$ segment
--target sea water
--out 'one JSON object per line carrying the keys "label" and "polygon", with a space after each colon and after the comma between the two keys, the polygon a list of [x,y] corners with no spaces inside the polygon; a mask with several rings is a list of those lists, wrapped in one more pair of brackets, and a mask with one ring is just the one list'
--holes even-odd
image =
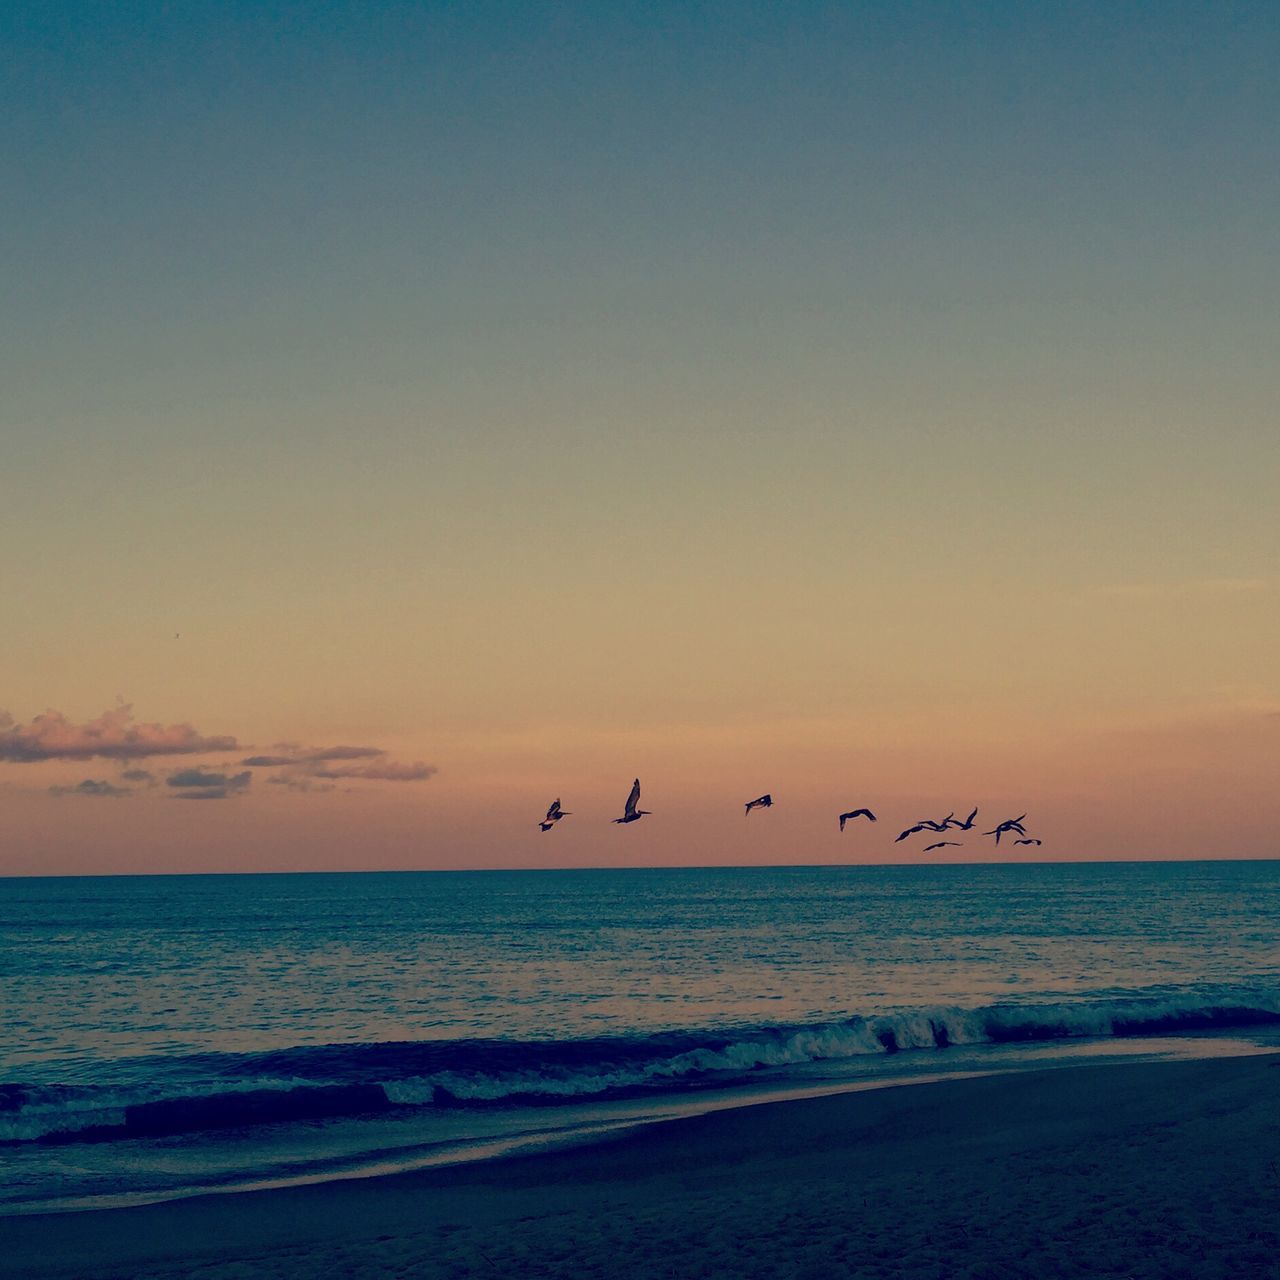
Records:
{"label": "sea water", "polygon": [[577,1140],[626,1124],[759,1098],[1117,1056],[1243,1052],[1280,1044],[1280,862],[1216,862],[60,878],[0,880],[0,1213],[84,1207],[401,1169]]}

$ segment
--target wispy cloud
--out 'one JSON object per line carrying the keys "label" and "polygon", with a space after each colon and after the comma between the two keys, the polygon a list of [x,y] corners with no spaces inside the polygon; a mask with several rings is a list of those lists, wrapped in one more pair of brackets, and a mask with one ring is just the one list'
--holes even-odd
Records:
{"label": "wispy cloud", "polygon": [[179,790],[174,798],[192,800],[209,800],[226,799],[246,792],[253,778],[250,769],[236,774],[226,774],[193,768],[175,772],[166,778],[166,785]]}
{"label": "wispy cloud", "polygon": [[364,765],[347,765],[318,767],[310,770],[310,776],[325,779],[364,779],[390,781],[415,781],[426,780],[439,771],[436,767],[422,762],[408,764],[387,761]]}
{"label": "wispy cloud", "polygon": [[319,782],[305,775],[293,775],[287,773],[267,778],[267,782],[273,785],[282,786],[294,791],[306,793],[331,792],[337,789],[333,783]]}
{"label": "wispy cloud", "polygon": [[85,779],[73,786],[51,786],[49,790],[51,794],[59,796],[75,795],[80,796],[120,798],[133,793],[130,788],[116,786],[105,780]]}
{"label": "wispy cloud", "polygon": [[240,763],[252,767],[292,766],[329,761],[337,761],[379,757],[386,754],[384,749],[367,746],[351,746],[341,745],[324,748],[302,748],[296,744],[276,744],[273,749],[277,754],[253,756],[245,759]]}
{"label": "wispy cloud", "polygon": [[430,778],[439,770],[423,762],[403,763],[388,759],[386,749],[370,746],[339,745],[327,747],[305,747],[295,743],[280,743],[273,746],[272,753],[247,757],[241,763],[249,767],[282,769],[281,773],[267,780],[302,792],[323,790],[327,788],[307,784],[308,780],[329,780],[352,779],[400,782],[422,781]]}
{"label": "wispy cloud", "polygon": [[126,705],[105,712],[97,719],[80,724],[74,723],[59,711],[47,710],[27,724],[18,725],[8,713],[0,712],[0,762],[33,763],[52,760],[82,760],[101,758],[124,760],[236,750],[239,745],[234,737],[201,735],[191,724],[134,723],[131,707]]}

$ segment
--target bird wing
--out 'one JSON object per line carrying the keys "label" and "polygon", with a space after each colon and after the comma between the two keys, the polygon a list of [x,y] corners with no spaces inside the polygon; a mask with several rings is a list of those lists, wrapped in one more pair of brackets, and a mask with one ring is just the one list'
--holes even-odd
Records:
{"label": "bird wing", "polygon": [[552,802],[548,809],[546,815],[547,820],[553,820],[559,816],[561,803],[559,797]]}
{"label": "bird wing", "polygon": [[634,815],[640,794],[640,783],[638,777],[634,782],[625,806],[624,813],[629,816]]}
{"label": "bird wing", "polygon": [[853,815],[847,814],[841,814],[839,817],[839,825],[840,831],[844,831],[847,820]]}

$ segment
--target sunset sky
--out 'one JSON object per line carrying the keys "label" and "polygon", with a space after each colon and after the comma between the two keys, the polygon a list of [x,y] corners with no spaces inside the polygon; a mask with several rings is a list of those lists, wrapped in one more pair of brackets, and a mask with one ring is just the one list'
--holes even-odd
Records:
{"label": "sunset sky", "polygon": [[[0,874],[909,860],[896,825],[978,805],[991,820],[1026,812],[1042,858],[1280,857],[1280,9],[1260,3],[1059,4],[18,3],[1,8],[5,304],[0,310]],[[652,818],[612,827],[637,773]],[[838,834],[835,813],[866,803],[883,821]],[[544,836],[534,823],[556,795],[574,815]],[[777,805],[744,819],[741,803],[767,790]],[[954,858],[993,857],[992,842],[969,840]]]}

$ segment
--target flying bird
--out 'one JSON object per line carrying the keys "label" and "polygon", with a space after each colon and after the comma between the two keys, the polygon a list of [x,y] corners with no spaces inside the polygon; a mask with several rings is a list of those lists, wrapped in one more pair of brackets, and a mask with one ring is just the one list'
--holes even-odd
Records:
{"label": "flying bird", "polygon": [[1043,842],[1041,839],[1035,838],[1024,838],[1013,841],[1015,845],[1020,845],[1041,846]]}
{"label": "flying bird", "polygon": [[953,826],[961,830],[972,830],[978,809],[975,807],[964,822],[953,818],[949,819],[949,825]]}
{"label": "flying bird", "polygon": [[844,830],[847,821],[860,817],[866,817],[872,822],[878,821],[876,817],[868,808],[861,808],[839,815],[839,822],[840,832]]}
{"label": "flying bird", "polygon": [[638,777],[634,782],[626,803],[623,817],[611,820],[615,824],[623,824],[635,821],[651,812],[637,809],[640,793],[640,783]]}
{"label": "flying bird", "polygon": [[917,824],[903,831],[900,835],[896,837],[894,843],[899,842],[914,834],[919,833],[925,830],[938,830],[932,824],[922,823]]}
{"label": "flying bird", "polygon": [[565,816],[570,816],[569,812],[561,810],[561,802],[558,797],[547,810],[545,819],[537,824],[544,833],[553,828],[556,823]]}
{"label": "flying bird", "polygon": [[1022,820],[1026,817],[1025,813],[1017,818],[1006,820],[1000,823],[991,831],[981,833],[985,835],[994,835],[998,846],[1001,835],[1009,831],[1016,831],[1020,836],[1025,836],[1025,830],[1021,825]]}
{"label": "flying bird", "polygon": [[745,804],[745,813],[749,814],[752,809],[772,807],[773,802],[770,794],[765,794]]}
{"label": "flying bird", "polygon": [[954,813],[950,813],[943,820],[939,821],[924,819],[918,821],[917,828],[921,830],[927,829],[937,832],[945,832],[954,821]]}
{"label": "flying bird", "polygon": [[926,852],[945,847],[963,847],[961,842],[942,841],[927,846],[922,850]]}

